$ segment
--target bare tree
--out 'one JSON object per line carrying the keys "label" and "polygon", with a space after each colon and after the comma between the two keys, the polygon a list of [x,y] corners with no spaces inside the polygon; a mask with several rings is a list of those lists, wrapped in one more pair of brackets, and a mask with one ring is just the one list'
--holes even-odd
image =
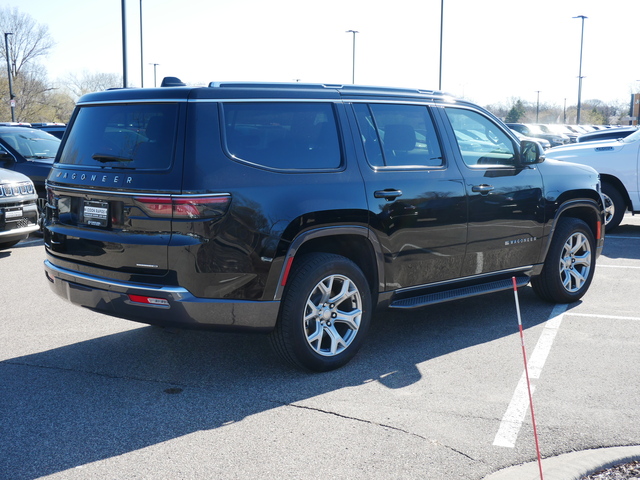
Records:
{"label": "bare tree", "polygon": [[[12,8],[4,8],[0,9],[0,30],[4,33],[13,33],[8,37],[9,49],[9,60],[11,67],[13,77],[17,77],[26,65],[34,64],[38,58],[47,55],[51,49],[55,44],[48,31],[48,26],[37,24],[31,16],[25,13],[21,13],[16,7]],[[3,37],[0,48],[2,55],[6,62],[7,54]]]}
{"label": "bare tree", "polygon": [[71,94],[76,100],[84,94],[105,90],[109,88],[119,88],[122,84],[122,76],[112,73],[92,73],[85,70],[80,76],[73,74],[69,74],[64,80],[64,84]]}

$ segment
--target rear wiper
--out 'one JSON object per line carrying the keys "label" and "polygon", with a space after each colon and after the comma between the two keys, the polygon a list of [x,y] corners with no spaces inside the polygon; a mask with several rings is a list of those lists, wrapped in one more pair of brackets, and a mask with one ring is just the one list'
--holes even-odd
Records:
{"label": "rear wiper", "polygon": [[96,153],[92,155],[93,159],[102,163],[115,162],[130,162],[134,159],[130,158],[117,156],[108,154]]}

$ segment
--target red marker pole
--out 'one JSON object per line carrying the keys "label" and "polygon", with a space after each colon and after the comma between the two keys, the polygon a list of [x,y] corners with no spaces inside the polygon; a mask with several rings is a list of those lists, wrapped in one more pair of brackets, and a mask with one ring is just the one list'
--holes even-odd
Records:
{"label": "red marker pole", "polygon": [[512,277],[513,286],[519,329],[524,362],[524,366],[528,390],[533,429],[535,441],[538,462],[540,475],[540,479],[544,480],[543,474],[541,457],[536,425],[533,404],[530,382],[527,361],[525,345],[521,317],[517,287],[516,278]]}

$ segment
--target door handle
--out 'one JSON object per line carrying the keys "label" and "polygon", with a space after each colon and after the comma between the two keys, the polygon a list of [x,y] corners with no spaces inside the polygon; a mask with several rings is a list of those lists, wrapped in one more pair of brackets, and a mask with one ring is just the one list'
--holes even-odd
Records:
{"label": "door handle", "polygon": [[374,192],[374,197],[377,198],[383,198],[389,201],[396,199],[398,197],[402,196],[402,192],[401,190],[391,189],[386,189],[384,190],[379,190]]}
{"label": "door handle", "polygon": [[480,184],[482,185],[476,185],[472,186],[472,191],[475,192],[483,194],[487,194],[491,191],[494,190],[494,186],[485,184]]}

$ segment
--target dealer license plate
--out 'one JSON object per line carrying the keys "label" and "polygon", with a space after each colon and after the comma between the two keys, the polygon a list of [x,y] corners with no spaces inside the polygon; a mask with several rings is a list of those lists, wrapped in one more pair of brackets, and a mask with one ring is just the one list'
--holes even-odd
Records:
{"label": "dealer license plate", "polygon": [[15,219],[22,218],[23,214],[23,212],[22,208],[15,208],[17,209],[13,209],[9,210],[9,209],[5,210],[5,220],[11,220]]}
{"label": "dealer license plate", "polygon": [[101,227],[106,227],[108,224],[108,202],[90,201],[85,201],[84,204],[83,211],[84,223],[89,225]]}

